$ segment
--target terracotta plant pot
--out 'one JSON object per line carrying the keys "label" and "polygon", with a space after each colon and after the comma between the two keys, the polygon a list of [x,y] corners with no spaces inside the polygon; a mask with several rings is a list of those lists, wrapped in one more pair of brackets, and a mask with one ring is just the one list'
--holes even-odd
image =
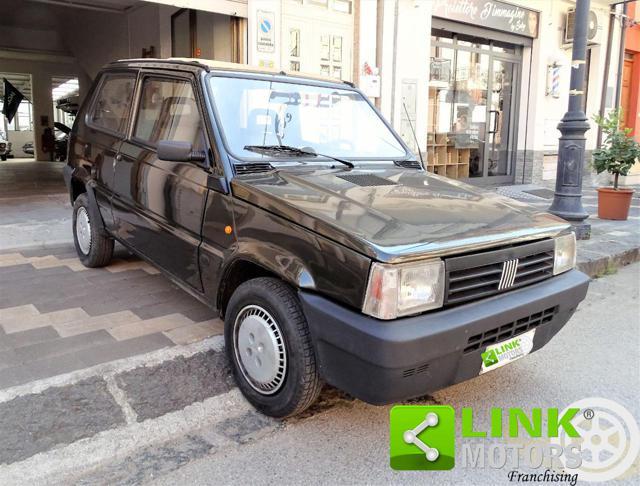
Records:
{"label": "terracotta plant pot", "polygon": [[601,219],[616,220],[627,220],[633,193],[633,189],[621,188],[616,190],[611,187],[605,187],[601,188],[597,188],[598,194],[598,216]]}

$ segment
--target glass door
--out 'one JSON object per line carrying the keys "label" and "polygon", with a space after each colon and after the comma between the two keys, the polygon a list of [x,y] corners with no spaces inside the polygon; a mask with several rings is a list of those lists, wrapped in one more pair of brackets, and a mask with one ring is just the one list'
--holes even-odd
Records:
{"label": "glass door", "polygon": [[484,53],[458,50],[456,56],[454,110],[454,124],[452,134],[454,148],[459,156],[469,160],[469,174],[459,173],[460,178],[471,177],[482,177],[485,171],[486,163],[486,146],[490,75],[489,77],[490,58],[488,53]]}
{"label": "glass door", "polygon": [[432,41],[429,90],[429,109],[427,151],[427,169],[432,172],[454,178],[465,179],[482,184],[497,184],[513,181],[513,163],[515,152],[515,121],[518,80],[521,58],[517,47],[484,39],[471,38],[443,32],[442,36],[433,34]]}
{"label": "glass door", "polygon": [[514,149],[512,124],[515,112],[513,108],[514,98],[515,82],[517,71],[517,64],[506,60],[493,59],[491,69],[491,89],[489,107],[488,125],[486,129],[487,136],[486,145],[487,151],[486,170],[483,176],[492,179],[488,182],[501,182],[506,177],[510,176],[511,160]]}

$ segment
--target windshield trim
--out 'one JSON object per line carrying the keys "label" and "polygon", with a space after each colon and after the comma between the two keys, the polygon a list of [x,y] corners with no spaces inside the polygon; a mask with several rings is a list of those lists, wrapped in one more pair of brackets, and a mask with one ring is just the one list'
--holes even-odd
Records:
{"label": "windshield trim", "polygon": [[[279,157],[250,157],[237,155],[230,147],[217,107],[212,91],[210,80],[215,77],[224,78],[237,78],[253,80],[260,80],[327,88],[329,87],[357,93],[372,109],[400,145],[405,152],[405,156],[391,157],[340,157],[346,160],[355,162],[362,161],[378,162],[383,161],[391,162],[396,161],[413,160],[415,156],[398,134],[364,94],[358,88],[345,84],[340,84],[331,81],[323,82],[315,79],[295,78],[284,75],[279,75],[233,72],[212,72],[205,74],[206,92],[218,131],[226,152],[239,162],[284,162],[294,160],[303,160],[303,157],[293,157],[289,156]],[[329,158],[318,156],[312,159],[321,162],[331,162]],[[236,165],[232,159],[231,164]],[[310,157],[304,157],[307,161]]]}

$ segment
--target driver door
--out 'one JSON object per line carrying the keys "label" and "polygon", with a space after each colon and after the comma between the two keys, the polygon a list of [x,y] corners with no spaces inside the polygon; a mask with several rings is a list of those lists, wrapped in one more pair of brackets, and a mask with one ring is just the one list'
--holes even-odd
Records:
{"label": "driver door", "polygon": [[145,74],[140,81],[138,106],[131,137],[122,144],[117,158],[116,173],[116,192],[120,197],[113,205],[119,236],[141,253],[165,270],[198,291],[202,291],[198,260],[202,221],[208,190],[207,186],[208,174],[200,163],[160,160],[157,156],[157,145],[160,140],[191,142],[194,151],[209,152],[203,128],[202,116],[192,78],[188,76]]}

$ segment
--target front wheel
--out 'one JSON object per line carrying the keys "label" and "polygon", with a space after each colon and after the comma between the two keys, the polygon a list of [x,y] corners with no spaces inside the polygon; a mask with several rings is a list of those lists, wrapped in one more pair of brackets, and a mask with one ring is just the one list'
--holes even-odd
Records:
{"label": "front wheel", "polygon": [[114,248],[114,240],[103,234],[99,229],[97,224],[92,224],[88,196],[84,193],[78,196],[75,201],[73,207],[73,230],[74,242],[77,253],[80,260],[86,267],[93,268],[105,266],[109,263],[112,257]]}
{"label": "front wheel", "polygon": [[322,387],[322,382],[318,373],[315,356],[307,323],[297,296],[291,287],[278,279],[261,277],[246,282],[239,286],[230,299],[225,318],[225,337],[227,353],[238,385],[244,395],[258,410],[267,415],[280,418],[297,414],[309,407],[316,399]]}

